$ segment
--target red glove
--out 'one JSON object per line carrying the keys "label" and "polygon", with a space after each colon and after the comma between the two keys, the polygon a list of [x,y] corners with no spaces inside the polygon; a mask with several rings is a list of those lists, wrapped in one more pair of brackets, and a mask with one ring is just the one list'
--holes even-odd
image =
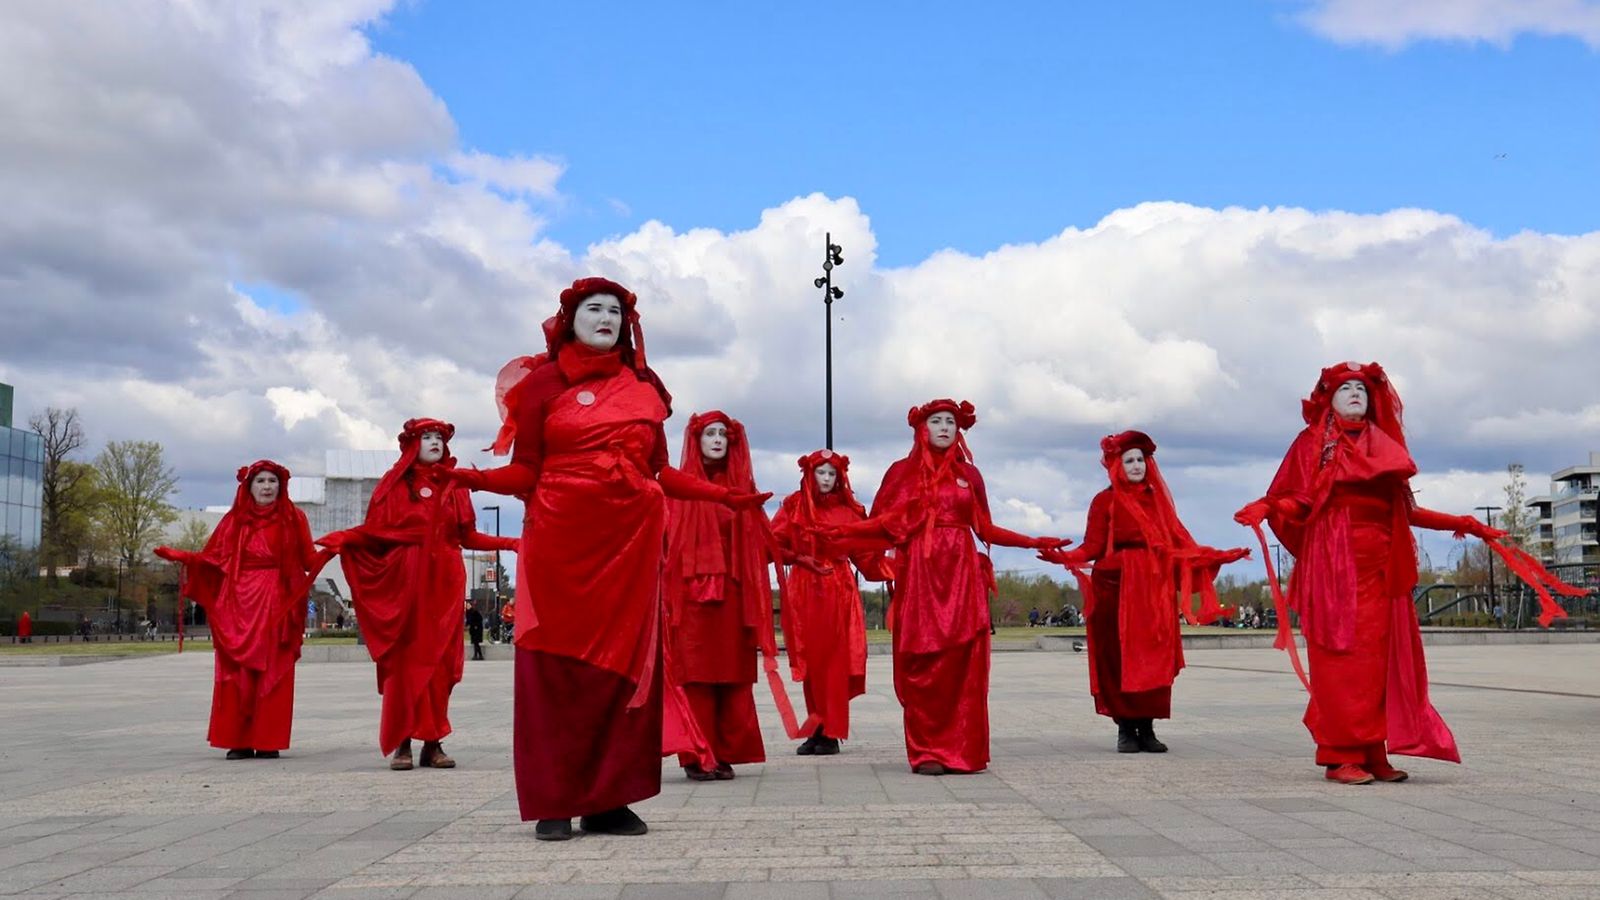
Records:
{"label": "red glove", "polygon": [[1066,566],[1074,566],[1081,565],[1087,561],[1080,550],[1074,551],[1068,551],[1058,548],[1042,548],[1038,554],[1038,558],[1044,561]]}
{"label": "red glove", "polygon": [[187,562],[193,555],[192,553],[165,546],[155,547],[152,552],[159,558],[173,562],[182,563]]}
{"label": "red glove", "polygon": [[498,549],[515,552],[519,550],[520,546],[520,539],[513,537],[496,538],[496,544]]}
{"label": "red glove", "polygon": [[1507,531],[1488,526],[1475,517],[1467,515],[1455,517],[1457,527],[1454,532],[1454,538],[1461,539],[1466,536],[1471,536],[1485,541],[1501,539],[1508,535]]}
{"label": "red glove", "polygon": [[1033,538],[1030,548],[1040,550],[1048,550],[1061,548],[1069,545],[1073,542],[1069,539],[1045,536]]}
{"label": "red glove", "polygon": [[773,496],[772,492],[759,492],[757,493],[729,493],[722,501],[725,506],[737,511],[761,507],[768,500]]}
{"label": "red glove", "polygon": [[445,470],[444,475],[445,480],[456,483],[470,490],[481,490],[485,482],[485,475],[483,471],[475,468],[470,469],[458,468],[450,468]]}
{"label": "red glove", "polygon": [[1236,512],[1233,517],[1236,522],[1247,527],[1251,527],[1259,524],[1266,519],[1270,511],[1269,504],[1263,499],[1248,504]]}

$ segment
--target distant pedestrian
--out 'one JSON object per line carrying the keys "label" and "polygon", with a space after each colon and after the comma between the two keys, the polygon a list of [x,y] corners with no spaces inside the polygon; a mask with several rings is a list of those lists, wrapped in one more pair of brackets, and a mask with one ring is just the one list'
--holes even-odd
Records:
{"label": "distant pedestrian", "polygon": [[473,646],[473,660],[485,660],[482,646],[484,634],[484,616],[477,608],[469,604],[466,613],[466,621],[470,639]]}
{"label": "distant pedestrian", "polygon": [[31,616],[27,611],[23,611],[20,615],[17,626],[17,636],[20,643],[31,643],[32,629],[33,631]]}
{"label": "distant pedestrian", "polygon": [[1038,627],[1040,622],[1041,613],[1037,607],[1033,607],[1028,614],[1029,627]]}

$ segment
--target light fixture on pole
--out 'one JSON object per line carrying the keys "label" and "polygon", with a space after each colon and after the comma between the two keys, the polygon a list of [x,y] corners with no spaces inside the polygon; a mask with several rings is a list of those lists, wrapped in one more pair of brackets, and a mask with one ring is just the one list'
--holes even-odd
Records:
{"label": "light fixture on pole", "polygon": [[831,233],[825,233],[825,255],[823,265],[823,275],[814,279],[814,286],[822,290],[825,309],[825,447],[833,450],[833,389],[831,343],[831,302],[844,296],[844,291],[832,285],[831,276],[834,268],[843,264],[842,246],[831,242]]}
{"label": "light fixture on pole", "polygon": [[[1491,614],[1495,605],[1495,588],[1493,559],[1494,553],[1486,549],[1485,555],[1488,572],[1489,605]],[[1503,509],[1498,506],[1479,506],[1474,508],[1484,513],[1485,524],[1493,528],[1492,513]]]}

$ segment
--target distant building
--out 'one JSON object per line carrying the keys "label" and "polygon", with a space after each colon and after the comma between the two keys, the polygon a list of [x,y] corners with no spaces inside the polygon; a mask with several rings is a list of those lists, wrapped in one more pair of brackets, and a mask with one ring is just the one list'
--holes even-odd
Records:
{"label": "distant building", "polygon": [[8,538],[25,550],[37,549],[41,539],[42,521],[43,438],[31,430],[12,428],[13,387],[0,383],[0,537]]}
{"label": "distant building", "polygon": [[1600,566],[1600,519],[1596,516],[1600,503],[1600,452],[1590,452],[1588,464],[1564,468],[1552,474],[1550,493],[1530,498],[1526,505],[1535,512],[1536,529],[1530,550],[1546,564]]}

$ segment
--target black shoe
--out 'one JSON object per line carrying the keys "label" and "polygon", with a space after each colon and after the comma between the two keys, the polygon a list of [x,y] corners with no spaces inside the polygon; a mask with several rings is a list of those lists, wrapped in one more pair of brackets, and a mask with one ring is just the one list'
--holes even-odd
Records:
{"label": "black shoe", "polygon": [[1136,753],[1142,750],[1134,720],[1115,719],[1118,729],[1118,735],[1116,747],[1118,753]]}
{"label": "black shoe", "polygon": [[943,776],[949,771],[942,764],[935,762],[920,763],[913,767],[914,774],[933,776]]}
{"label": "black shoe", "polygon": [[730,764],[724,763],[719,763],[712,774],[716,780],[732,780],[735,776],[734,770]]}
{"label": "black shoe", "polygon": [[585,832],[626,836],[636,836],[646,834],[648,830],[646,823],[626,806],[590,816],[580,817],[580,826]]}
{"label": "black shoe", "polygon": [[536,823],[535,832],[535,839],[543,841],[564,841],[572,838],[572,824],[570,819],[541,819]]}
{"label": "black shoe", "polygon": [[824,737],[819,740],[815,750],[815,755],[837,755],[840,751],[840,740],[833,738],[828,738]]}
{"label": "black shoe", "polygon": [[250,749],[232,749],[227,752],[225,758],[228,760],[236,760],[249,759],[255,757],[255,752]]}
{"label": "black shoe", "polygon": [[815,735],[809,737],[801,744],[796,748],[796,755],[805,756],[815,755],[818,751],[819,738]]}
{"label": "black shoe", "polygon": [[1137,741],[1139,749],[1143,752],[1152,753],[1165,753],[1169,749],[1166,745],[1157,739],[1153,731],[1153,719],[1146,718],[1138,721],[1136,728],[1137,732]]}
{"label": "black shoe", "polygon": [[715,779],[716,775],[715,771],[708,771],[702,768],[697,764],[690,764],[683,766],[686,777],[691,780],[698,781],[710,781]]}
{"label": "black shoe", "polygon": [[273,750],[275,751],[255,751],[254,756],[258,759],[278,759],[280,755],[279,751]]}

